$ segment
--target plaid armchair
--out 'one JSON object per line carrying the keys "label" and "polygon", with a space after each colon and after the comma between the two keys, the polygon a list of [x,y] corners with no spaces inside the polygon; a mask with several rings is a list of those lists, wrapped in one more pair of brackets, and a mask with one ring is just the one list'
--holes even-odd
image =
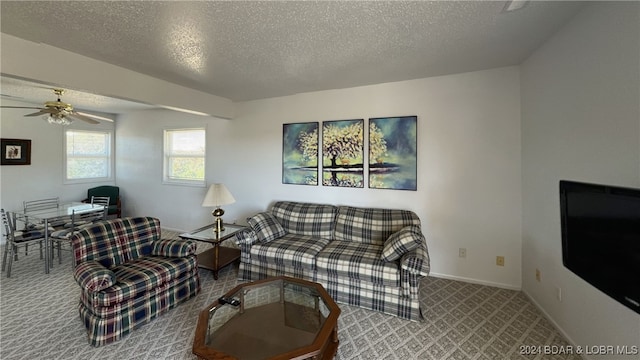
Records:
{"label": "plaid armchair", "polygon": [[236,235],[241,251],[239,277],[244,280],[255,280],[267,277],[284,275],[306,279],[322,284],[335,301],[379,311],[412,320],[422,319],[419,301],[419,288],[421,279],[429,274],[430,268],[426,240],[422,232],[418,216],[411,211],[405,210],[349,207],[281,201],[274,204],[269,211],[258,214],[248,219],[250,228]]}
{"label": "plaid armchair", "polygon": [[194,296],[199,292],[200,286],[194,242],[182,240],[160,240],[160,220],[150,217],[137,217],[108,220],[100,222],[85,228],[73,235],[71,239],[76,263],[74,278],[81,289],[79,312],[87,330],[89,343],[94,346],[104,345],[118,340],[138,326],[145,323]]}

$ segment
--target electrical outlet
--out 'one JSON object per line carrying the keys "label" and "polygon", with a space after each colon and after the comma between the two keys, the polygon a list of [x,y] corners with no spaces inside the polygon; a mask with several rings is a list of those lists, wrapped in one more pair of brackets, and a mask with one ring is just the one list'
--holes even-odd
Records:
{"label": "electrical outlet", "polygon": [[505,260],[504,256],[497,256],[496,259],[496,265],[499,266],[504,266],[505,264]]}
{"label": "electrical outlet", "polygon": [[556,294],[558,301],[562,302],[562,291],[561,287],[556,287]]}
{"label": "electrical outlet", "polygon": [[466,258],[466,248],[459,248],[459,257],[462,258]]}
{"label": "electrical outlet", "polygon": [[535,272],[535,278],[539,283],[541,280],[541,273],[539,269],[536,269]]}

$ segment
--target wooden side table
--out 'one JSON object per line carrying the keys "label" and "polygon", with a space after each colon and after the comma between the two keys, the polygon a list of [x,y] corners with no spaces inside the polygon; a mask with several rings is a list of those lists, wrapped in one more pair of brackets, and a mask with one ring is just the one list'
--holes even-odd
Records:
{"label": "wooden side table", "polygon": [[197,255],[198,263],[199,267],[213,271],[214,279],[218,280],[218,274],[219,270],[239,259],[241,255],[240,249],[232,248],[219,245],[224,241],[234,236],[237,232],[242,231],[246,227],[237,225],[227,224],[224,225],[224,230],[220,233],[215,233],[215,223],[192,231],[178,235],[180,238],[193,240],[213,244],[212,248]]}

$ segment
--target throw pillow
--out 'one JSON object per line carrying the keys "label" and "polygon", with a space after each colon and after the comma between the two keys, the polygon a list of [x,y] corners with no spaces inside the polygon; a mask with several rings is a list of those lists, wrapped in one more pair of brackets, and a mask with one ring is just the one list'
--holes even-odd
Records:
{"label": "throw pillow", "polygon": [[381,259],[388,262],[397,260],[406,253],[418,248],[421,244],[424,238],[418,226],[414,225],[410,225],[405,227],[389,236],[384,245]]}
{"label": "throw pillow", "polygon": [[266,243],[281,237],[287,234],[286,230],[282,226],[272,214],[263,212],[247,219],[247,221],[252,230],[255,232],[258,238],[261,242]]}

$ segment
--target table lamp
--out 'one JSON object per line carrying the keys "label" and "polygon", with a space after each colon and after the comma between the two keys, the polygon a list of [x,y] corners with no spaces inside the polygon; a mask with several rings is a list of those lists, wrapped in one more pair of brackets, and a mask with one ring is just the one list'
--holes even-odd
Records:
{"label": "table lamp", "polygon": [[223,222],[221,217],[224,213],[224,210],[220,208],[220,206],[234,203],[235,199],[234,198],[224,184],[218,183],[214,184],[211,184],[208,190],[202,203],[202,207],[216,207],[212,212],[212,216],[214,217],[216,225],[215,228],[215,232],[218,233],[224,231]]}

